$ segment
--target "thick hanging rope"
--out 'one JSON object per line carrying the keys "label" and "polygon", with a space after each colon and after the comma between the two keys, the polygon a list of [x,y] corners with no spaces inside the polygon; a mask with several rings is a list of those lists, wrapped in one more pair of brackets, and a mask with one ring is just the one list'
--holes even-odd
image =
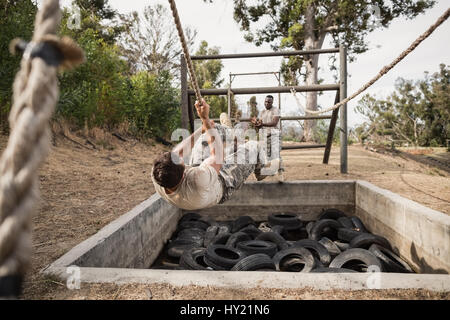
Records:
{"label": "thick hanging rope", "polygon": [[175,22],[179,37],[181,42],[184,55],[192,83],[195,93],[197,101],[201,102],[202,98],[197,80],[195,74],[188,48],[181,23],[176,6],[175,1],[173,0],[169,0],[170,5]]}
{"label": "thick hanging rope", "polygon": [[61,18],[59,0],[45,0],[36,18],[33,39],[29,44],[22,40],[14,40],[11,44],[11,52],[24,51],[20,70],[16,76],[13,88],[13,104],[9,117],[9,121],[11,130],[7,146],[0,160],[0,296],[17,296],[20,292],[20,283],[29,266],[32,252],[31,234],[32,224],[32,216],[35,209],[39,194],[38,185],[38,169],[47,156],[50,146],[50,132],[49,123],[58,99],[59,92],[57,78],[58,67],[63,68],[70,68],[84,61],[83,51],[69,38],[59,39],[56,34]]}
{"label": "thick hanging rope", "polygon": [[302,115],[305,114],[306,114],[305,109],[301,103],[299,98],[298,98],[296,90],[293,88],[289,91],[291,91],[291,93],[294,97]]}
{"label": "thick hanging rope", "polygon": [[382,68],[378,75],[373,78],[357,91],[353,94],[347,98],[331,107],[326,109],[317,111],[308,109],[306,109],[306,112],[312,114],[319,114],[328,112],[338,108],[347,103],[367,89],[388,72],[403,59],[410,53],[438,27],[445,21],[447,20],[450,15],[450,7],[443,15],[418,38],[404,51],[390,64]]}

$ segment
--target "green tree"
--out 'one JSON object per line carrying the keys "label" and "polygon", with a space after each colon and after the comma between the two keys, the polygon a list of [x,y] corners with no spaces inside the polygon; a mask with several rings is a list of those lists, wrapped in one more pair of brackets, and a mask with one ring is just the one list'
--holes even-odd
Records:
{"label": "green tree", "polygon": [[[275,50],[286,48],[298,50],[322,48],[326,36],[330,35],[335,45],[344,44],[348,49],[351,62],[356,55],[368,50],[368,44],[365,38],[368,33],[379,27],[387,27],[392,20],[400,16],[404,16],[411,19],[434,5],[435,0],[287,0],[256,0],[252,1],[240,0],[234,0],[234,18],[240,25],[242,30],[246,31],[245,39],[258,45],[269,42]],[[281,67],[285,78],[291,85],[296,84],[300,77],[304,77],[307,85],[318,84],[318,63],[319,55],[310,55],[303,57],[292,57]],[[317,92],[309,92],[307,94],[306,109],[317,110]],[[306,121],[305,126],[306,140],[311,140],[316,121]]]}
{"label": "green tree", "polygon": [[32,0],[0,0],[0,90],[0,124],[3,131],[7,131],[8,127],[8,123],[7,118],[11,107],[12,89],[12,85],[20,64],[21,56],[12,56],[9,51],[9,43],[15,38],[19,37],[27,40],[31,39],[33,30],[35,15],[37,11],[37,6]]}
{"label": "green tree", "polygon": [[450,68],[444,64],[440,64],[439,71],[430,76],[426,72],[425,79],[418,82],[417,86],[422,95],[419,108],[421,117],[424,123],[424,127],[421,139],[421,144],[426,145],[434,146],[438,145],[443,146],[448,146],[448,141],[450,138]]}
{"label": "green tree", "polygon": [[[223,68],[223,64],[221,60],[196,60],[193,62],[195,73],[199,87],[205,89],[210,89],[222,87],[224,81],[221,77],[221,73]],[[219,117],[220,113],[228,111],[228,105],[227,98],[222,96],[208,96],[204,99],[211,105],[211,116],[215,118]],[[207,41],[201,41],[199,48],[195,53],[195,55],[215,55],[220,53],[220,49],[216,47],[209,48]],[[237,114],[237,105],[234,98],[234,95],[231,95],[231,117],[234,118]]]}
{"label": "green tree", "polygon": [[127,117],[135,133],[148,136],[161,137],[168,139],[173,131],[180,126],[179,97],[179,91],[171,85],[172,79],[168,71],[164,71],[157,75],[142,71],[136,74],[131,77],[131,85],[130,106],[127,110]]}
{"label": "green tree", "polygon": [[[107,44],[114,44],[124,30],[123,26],[114,22],[118,14],[117,11],[112,9],[107,0],[74,0],[72,3],[80,8],[81,14],[82,24],[80,29],[77,29],[81,32],[86,29],[90,29],[95,30],[99,37],[101,37]],[[76,28],[74,34],[77,34]]]}
{"label": "green tree", "polygon": [[98,30],[98,26],[84,21],[100,21],[101,16],[84,16],[80,29],[70,29],[66,21],[70,18],[68,10],[64,10],[60,33],[71,37],[76,40],[85,53],[86,62],[74,70],[60,75],[60,99],[57,106],[56,115],[63,117],[80,126],[86,126],[90,127],[97,126],[111,129],[124,119],[124,109],[122,105],[126,81],[124,75],[126,71],[126,62],[121,58],[119,48],[104,38],[104,34]]}
{"label": "green tree", "polygon": [[407,80],[400,78],[396,81],[396,90],[385,99],[378,100],[367,94],[358,102],[357,111],[366,117],[367,121],[355,130],[356,134],[362,139],[370,138],[375,142],[405,140],[409,143],[416,146],[445,146],[450,136],[450,71],[447,65],[441,64],[439,71],[430,76],[425,72],[425,79],[416,81]]}
{"label": "green tree", "polygon": [[250,109],[250,117],[258,117],[258,112],[257,105],[256,96],[252,96],[248,102],[247,103]]}
{"label": "green tree", "polygon": [[[171,14],[166,7],[160,4],[145,7],[142,15],[135,11],[131,13],[120,15],[120,21],[125,31],[121,35],[119,43],[123,53],[130,65],[130,72],[134,73],[143,70],[157,74],[163,71],[169,71],[175,79],[179,77],[180,57],[182,50],[175,25],[173,23]],[[186,26],[184,31],[188,47],[192,46],[197,32]]]}

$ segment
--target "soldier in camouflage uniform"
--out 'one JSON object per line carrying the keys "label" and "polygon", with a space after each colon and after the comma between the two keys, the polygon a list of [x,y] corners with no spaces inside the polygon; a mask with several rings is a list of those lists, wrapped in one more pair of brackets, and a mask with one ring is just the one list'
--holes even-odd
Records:
{"label": "soldier in camouflage uniform", "polygon": [[[266,174],[271,175],[275,174],[278,169],[279,164],[278,159],[268,162],[266,155],[266,150],[263,146],[255,140],[251,140],[247,142],[236,145],[237,143],[234,138],[237,133],[233,132],[233,128],[229,127],[229,120],[225,112],[221,116],[221,124],[215,124],[215,128],[221,137],[224,145],[224,150],[225,159],[219,173],[219,178],[222,182],[224,187],[223,196],[219,203],[222,203],[229,199],[234,191],[240,188],[249,176],[257,170]],[[194,167],[200,165],[204,159],[209,158],[209,149],[205,134],[198,139],[193,148],[190,160],[189,165]]]}

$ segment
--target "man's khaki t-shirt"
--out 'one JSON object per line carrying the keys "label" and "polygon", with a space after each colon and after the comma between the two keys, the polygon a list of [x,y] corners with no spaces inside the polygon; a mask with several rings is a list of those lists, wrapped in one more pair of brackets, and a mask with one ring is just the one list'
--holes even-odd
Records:
{"label": "man's khaki t-shirt", "polygon": [[[275,116],[280,116],[280,112],[279,109],[273,106],[272,107],[270,110],[264,109],[261,113],[260,117],[263,123],[265,123],[265,124],[273,122]],[[280,127],[280,121],[278,121],[278,123],[276,127],[273,128],[275,129],[279,129]]]}
{"label": "man's khaki t-shirt", "polygon": [[202,165],[195,167],[185,166],[185,176],[182,182],[175,192],[168,194],[166,193],[165,188],[157,184],[152,173],[152,179],[156,192],[164,199],[170,203],[182,209],[189,210],[194,210],[211,207],[219,203],[223,194],[223,187],[216,171],[212,166],[206,165]]}

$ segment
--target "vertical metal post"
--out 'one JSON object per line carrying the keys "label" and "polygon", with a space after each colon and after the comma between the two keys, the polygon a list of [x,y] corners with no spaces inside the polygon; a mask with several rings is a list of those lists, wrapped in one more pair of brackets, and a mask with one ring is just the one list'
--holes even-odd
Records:
{"label": "vertical metal post", "polygon": [[184,129],[189,129],[189,99],[188,92],[187,71],[187,67],[184,54],[181,54],[180,61],[180,71],[181,73],[180,77],[181,85],[181,127]]}
{"label": "vertical metal post", "polygon": [[[340,107],[340,160],[341,164],[340,169],[341,173],[348,173],[348,168],[347,137],[347,104],[345,104]],[[344,100],[347,96],[347,51],[346,46],[340,45],[339,49],[340,55],[340,83],[339,81],[340,89],[340,101]]]}
{"label": "vertical metal post", "polygon": [[[280,125],[280,134],[282,137],[282,129],[281,112],[281,93],[278,93],[279,104],[280,120],[279,119]],[[281,72],[278,72],[278,82],[280,88],[281,86]]]}
{"label": "vertical metal post", "polygon": [[[228,115],[230,119],[232,118],[231,111],[231,92],[229,89],[227,95],[228,111]],[[232,80],[232,76],[230,72],[229,78],[230,76],[229,88],[231,89]]]}
{"label": "vertical metal post", "polygon": [[195,121],[194,108],[194,104],[192,98],[193,98],[192,96],[188,98],[188,109],[189,127],[192,134],[195,130],[194,127]]}

